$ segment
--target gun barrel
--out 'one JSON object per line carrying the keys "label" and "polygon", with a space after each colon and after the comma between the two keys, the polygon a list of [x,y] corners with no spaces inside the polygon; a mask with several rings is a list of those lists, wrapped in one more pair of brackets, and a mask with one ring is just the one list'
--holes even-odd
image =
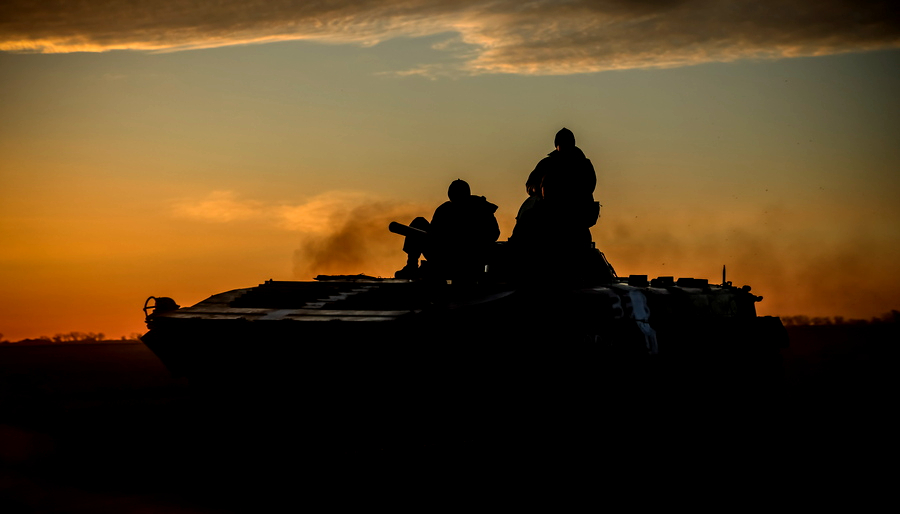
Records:
{"label": "gun barrel", "polygon": [[423,237],[429,234],[425,231],[415,228],[396,222],[391,222],[388,227],[390,232],[401,235],[406,236]]}

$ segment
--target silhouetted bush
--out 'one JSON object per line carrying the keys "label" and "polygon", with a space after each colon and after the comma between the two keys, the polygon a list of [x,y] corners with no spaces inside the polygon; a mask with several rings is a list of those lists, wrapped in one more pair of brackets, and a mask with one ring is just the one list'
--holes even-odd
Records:
{"label": "silhouetted bush", "polygon": [[140,342],[141,333],[132,333],[127,336],[122,336],[118,339],[106,339],[105,334],[90,332],[85,333],[74,331],[73,332],[56,334],[52,337],[44,335],[34,338],[27,338],[15,342],[3,340],[0,333],[0,344],[21,345],[87,344],[125,342]]}

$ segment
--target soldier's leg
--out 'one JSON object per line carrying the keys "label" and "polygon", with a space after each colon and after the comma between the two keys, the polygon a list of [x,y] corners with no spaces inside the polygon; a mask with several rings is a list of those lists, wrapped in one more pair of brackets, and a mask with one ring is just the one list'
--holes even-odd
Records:
{"label": "soldier's leg", "polygon": [[[407,263],[402,269],[395,273],[395,278],[414,278],[418,270],[419,257],[427,252],[427,241],[420,237],[412,236],[406,236],[404,240],[403,250],[407,255]],[[430,224],[424,217],[416,217],[409,225],[410,227],[426,231],[430,228]]]}

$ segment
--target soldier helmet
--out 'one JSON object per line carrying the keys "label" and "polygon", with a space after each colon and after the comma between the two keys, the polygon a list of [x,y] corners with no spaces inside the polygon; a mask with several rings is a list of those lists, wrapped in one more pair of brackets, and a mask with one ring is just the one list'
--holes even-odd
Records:
{"label": "soldier helmet", "polygon": [[448,196],[451,201],[466,201],[471,194],[469,184],[463,180],[457,179],[450,184],[448,191]]}
{"label": "soldier helmet", "polygon": [[554,146],[559,147],[571,147],[575,146],[575,139],[574,135],[572,131],[564,127],[556,134],[554,142]]}

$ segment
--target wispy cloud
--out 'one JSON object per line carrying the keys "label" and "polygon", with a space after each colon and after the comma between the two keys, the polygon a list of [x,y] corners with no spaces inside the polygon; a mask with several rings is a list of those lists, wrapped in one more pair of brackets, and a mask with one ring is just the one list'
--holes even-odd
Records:
{"label": "wispy cloud", "polygon": [[[100,51],[118,49],[166,51],[291,40],[372,45],[391,38],[456,32],[459,43],[437,48],[458,53],[461,64],[450,65],[456,72],[473,73],[564,74],[647,67],[670,67],[747,58],[776,58],[817,55],[900,47],[900,9],[893,1],[810,0],[652,0],[637,2],[622,0],[520,1],[338,0],[323,2],[225,0],[213,3],[198,0],[86,2],[9,0],[0,7],[0,50],[43,52]],[[426,64],[406,74],[440,75],[448,65]]]}
{"label": "wispy cloud", "polygon": [[258,201],[239,198],[237,194],[232,191],[213,191],[203,198],[184,198],[174,201],[172,205],[172,212],[177,217],[209,222],[228,222],[253,220],[265,218],[270,216],[273,209]]}

